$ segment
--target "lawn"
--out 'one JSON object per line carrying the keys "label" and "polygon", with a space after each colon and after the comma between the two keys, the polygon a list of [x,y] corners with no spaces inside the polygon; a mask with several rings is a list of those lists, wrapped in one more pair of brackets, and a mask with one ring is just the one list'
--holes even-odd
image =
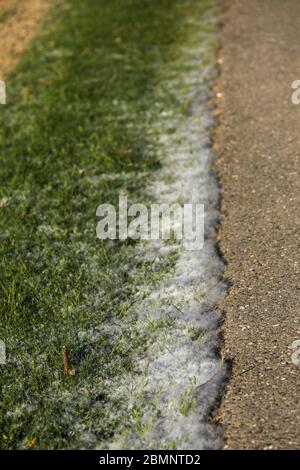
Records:
{"label": "lawn", "polygon": [[[0,339],[6,342],[7,364],[1,365],[0,446],[4,449],[43,449],[93,447],[103,445],[127,427],[133,427],[140,423],[142,408],[137,403],[129,407],[130,395],[120,392],[122,383],[137,373],[137,359],[144,356],[151,337],[157,329],[169,329],[168,320],[151,321],[141,330],[131,307],[151,290],[162,277],[174,269],[177,257],[173,252],[160,261],[137,257],[137,241],[105,242],[96,238],[96,210],[100,203],[117,204],[121,191],[132,202],[151,203],[151,195],[145,196],[144,188],[154,180],[162,165],[159,149],[159,130],[154,124],[166,109],[184,116],[190,105],[178,99],[177,91],[167,86],[168,78],[176,73],[184,47],[188,47],[197,28],[208,34],[216,26],[204,15],[215,8],[215,1],[175,0],[71,0],[53,5],[41,34],[36,38],[15,71],[7,79],[7,105],[1,106],[0,147]],[[76,375],[64,375],[61,349],[64,345],[68,353],[70,366]]]}

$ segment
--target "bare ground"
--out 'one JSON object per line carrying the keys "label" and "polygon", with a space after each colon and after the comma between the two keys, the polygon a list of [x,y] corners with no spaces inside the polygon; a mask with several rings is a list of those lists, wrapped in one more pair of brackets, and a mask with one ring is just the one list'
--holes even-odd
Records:
{"label": "bare ground", "polygon": [[216,134],[215,148],[219,153],[219,171],[224,194],[222,208],[224,217],[219,236],[221,249],[228,264],[225,275],[232,287],[222,306],[225,316],[225,351],[233,360],[233,374],[219,414],[225,428],[226,448],[235,449],[300,448],[300,415],[299,411],[300,381],[300,367],[291,362],[291,344],[300,337],[299,284],[299,188],[299,145],[300,107],[291,104],[291,83],[300,77],[300,2],[296,0],[232,0],[226,14],[223,31],[223,47],[221,58],[223,73],[218,85],[218,96],[221,125]]}
{"label": "bare ground", "polygon": [[41,21],[51,4],[51,0],[0,0],[0,79],[3,80],[9,71],[15,67],[28,44],[34,36],[41,23]]}

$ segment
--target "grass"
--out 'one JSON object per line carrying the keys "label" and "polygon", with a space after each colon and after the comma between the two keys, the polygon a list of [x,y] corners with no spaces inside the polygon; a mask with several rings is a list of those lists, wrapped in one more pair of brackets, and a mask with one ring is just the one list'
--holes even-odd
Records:
{"label": "grass", "polygon": [[[16,70],[7,80],[8,104],[1,107],[0,146],[0,322],[0,337],[7,345],[7,365],[1,366],[0,445],[2,449],[39,448],[79,448],[87,442],[106,442],[128,418],[128,397],[113,395],[112,387],[134,372],[136,355],[142,356],[147,344],[147,331],[139,331],[127,313],[144,285],[150,290],[160,277],[171,270],[175,260],[171,257],[160,264],[140,260],[136,255],[134,241],[104,243],[96,238],[96,207],[102,203],[117,204],[119,192],[126,193],[130,201],[139,201],[146,181],[150,182],[160,164],[157,154],[157,134],[149,130],[159,114],[167,108],[183,110],[174,93],[162,84],[161,76],[168,73],[188,35],[188,28],[184,18],[191,15],[196,2],[192,0],[83,0],[71,0],[54,6],[43,33],[36,39]],[[61,349],[64,344],[68,352],[70,364],[76,371],[75,377],[64,376]],[[204,11],[212,2],[205,0],[197,8]]]}

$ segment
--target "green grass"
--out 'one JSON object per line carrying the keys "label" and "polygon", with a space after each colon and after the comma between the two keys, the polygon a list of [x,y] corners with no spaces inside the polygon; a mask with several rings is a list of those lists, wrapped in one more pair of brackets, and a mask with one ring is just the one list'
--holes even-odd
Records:
{"label": "green grass", "polygon": [[[17,69],[7,80],[8,104],[0,107],[0,296],[0,337],[7,345],[7,364],[1,367],[0,446],[5,449],[30,447],[31,438],[36,437],[35,448],[76,448],[82,445],[82,433],[93,432],[98,443],[107,441],[128,418],[127,397],[115,397],[111,392],[112,384],[118,383],[130,373],[134,373],[136,355],[142,356],[146,346],[146,332],[138,331],[133,318],[126,317],[138,291],[145,285],[149,288],[175,264],[172,257],[161,264],[140,261],[135,255],[135,244],[131,241],[106,244],[96,238],[96,207],[103,202],[117,204],[119,192],[127,193],[130,202],[139,200],[146,182],[150,182],[160,164],[157,155],[157,135],[149,130],[161,111],[167,108],[183,110],[174,93],[162,84],[161,77],[166,77],[190,31],[184,18],[192,16],[196,3],[198,14],[214,2],[207,0],[200,2],[191,0],[70,0],[53,8],[43,33],[37,38]],[[71,365],[76,371],[76,377],[64,377],[61,353],[62,344],[67,346]]]}

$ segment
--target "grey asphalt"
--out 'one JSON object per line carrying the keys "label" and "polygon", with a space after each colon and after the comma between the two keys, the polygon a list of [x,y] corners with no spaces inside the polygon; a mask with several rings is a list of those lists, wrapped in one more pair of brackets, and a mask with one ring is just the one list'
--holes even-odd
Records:
{"label": "grey asphalt", "polygon": [[223,329],[225,337],[224,352],[233,359],[233,372],[220,412],[226,439],[226,449],[300,449],[300,366],[292,363],[292,343],[300,338],[299,280],[300,176],[300,106],[291,104],[292,82],[300,78],[300,0],[232,0],[225,15],[222,39],[223,72],[217,88],[220,93],[221,126],[216,134],[219,157],[218,169],[224,194],[222,205],[224,219],[219,233],[220,247],[227,263],[225,276],[232,286],[222,306],[225,318]]}

